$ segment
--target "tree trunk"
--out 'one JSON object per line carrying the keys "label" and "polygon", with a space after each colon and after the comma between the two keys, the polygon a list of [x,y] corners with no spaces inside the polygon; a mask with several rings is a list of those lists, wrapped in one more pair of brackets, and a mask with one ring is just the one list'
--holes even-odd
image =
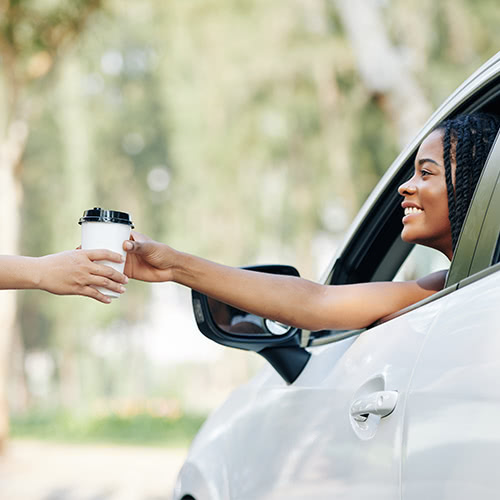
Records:
{"label": "tree trunk", "polygon": [[[24,151],[28,134],[28,128],[25,120],[15,120],[8,126],[5,139],[0,146],[0,225],[2,232],[0,243],[0,254],[8,254],[13,255],[18,253],[20,221],[20,205],[22,197],[22,188],[17,174],[19,170],[20,160]],[[2,331],[0,337],[0,452],[4,449],[9,430],[8,419],[7,385],[10,355],[13,336],[16,331],[16,296],[14,291],[0,291],[0,318],[2,318]]]}
{"label": "tree trunk", "polygon": [[25,349],[22,334],[19,329],[17,324],[11,337],[12,341],[10,349],[10,372],[7,387],[7,392],[9,404],[10,415],[22,415],[26,413],[31,406],[31,395],[29,391],[25,368]]}
{"label": "tree trunk", "polygon": [[[88,109],[82,101],[79,86],[83,74],[78,60],[74,58],[59,66],[58,78],[59,94],[64,105],[59,106],[55,113],[61,132],[62,150],[64,166],[60,181],[65,187],[65,194],[61,200],[65,208],[64,213],[56,215],[56,223],[60,231],[59,241],[62,246],[61,250],[74,248],[80,244],[80,228],[76,222],[84,210],[94,206],[96,201],[91,164],[93,157],[90,132],[92,128]],[[69,409],[75,408],[82,397],[82,391],[78,364],[79,356],[78,347],[80,334],[84,331],[86,309],[74,304],[69,304],[67,309],[60,315],[56,326],[57,346],[60,356],[60,371],[59,386],[62,406]]]}
{"label": "tree trunk", "polygon": [[381,2],[374,0],[333,0],[352,46],[355,55],[362,80],[368,89],[374,96],[397,130],[399,145],[404,146],[411,140],[428,118],[432,111],[430,103],[414,78],[401,50],[395,47],[391,42],[381,14]]}

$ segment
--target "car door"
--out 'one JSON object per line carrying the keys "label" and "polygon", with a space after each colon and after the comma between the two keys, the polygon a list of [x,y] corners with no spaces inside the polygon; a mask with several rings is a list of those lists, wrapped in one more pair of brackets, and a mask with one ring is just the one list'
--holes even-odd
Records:
{"label": "car door", "polygon": [[500,141],[497,137],[497,141],[478,189],[464,230],[474,231],[477,244],[469,266],[457,268],[458,290],[446,298],[419,357],[409,390],[404,427],[402,480],[402,500],[432,499],[447,500],[463,500],[471,498],[496,498],[500,489],[500,477],[497,470],[500,457],[500,430],[496,421],[500,408],[500,325],[500,251]]}
{"label": "car door", "polygon": [[[288,499],[301,498],[359,500],[382,500],[400,499],[401,448],[405,399],[414,366],[429,328],[439,313],[441,306],[440,301],[434,301],[424,306],[369,330],[358,337],[313,349],[313,357],[294,384],[287,387],[276,379],[274,384],[268,384],[259,391],[250,411],[240,415],[227,436],[228,476],[231,480],[231,499]],[[386,411],[389,415],[383,418],[375,414],[378,406],[386,397],[388,401]],[[252,440],[247,440],[251,429]],[[391,414],[391,404],[395,407]]]}

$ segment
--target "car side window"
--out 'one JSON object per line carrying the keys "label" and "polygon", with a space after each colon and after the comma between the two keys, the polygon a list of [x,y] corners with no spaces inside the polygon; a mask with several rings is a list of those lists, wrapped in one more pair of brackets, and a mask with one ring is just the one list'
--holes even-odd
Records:
{"label": "car side window", "polygon": [[446,256],[439,251],[420,245],[415,245],[408,256],[404,261],[394,277],[393,281],[406,281],[415,280],[440,270],[448,269],[450,265],[450,262]]}

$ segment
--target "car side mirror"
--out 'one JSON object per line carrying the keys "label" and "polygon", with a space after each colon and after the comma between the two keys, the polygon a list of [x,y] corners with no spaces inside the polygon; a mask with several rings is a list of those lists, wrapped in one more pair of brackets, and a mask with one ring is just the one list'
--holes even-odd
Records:
{"label": "car side mirror", "polygon": [[[208,338],[222,345],[257,352],[270,362],[287,383],[292,383],[302,371],[310,357],[310,353],[300,346],[301,333],[300,329],[248,313],[193,290],[192,295],[193,309],[198,328]],[[298,272],[293,266],[277,265],[265,265],[244,268],[252,271],[293,276],[299,276]]]}

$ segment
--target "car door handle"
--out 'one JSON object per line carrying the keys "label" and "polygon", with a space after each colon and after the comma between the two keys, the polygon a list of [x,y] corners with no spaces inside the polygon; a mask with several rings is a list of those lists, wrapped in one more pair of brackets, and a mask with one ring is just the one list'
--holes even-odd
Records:
{"label": "car door handle", "polygon": [[396,406],[398,397],[398,391],[378,391],[356,400],[351,406],[350,413],[353,419],[359,422],[365,422],[370,414],[377,415],[383,418],[391,414],[394,410]]}

